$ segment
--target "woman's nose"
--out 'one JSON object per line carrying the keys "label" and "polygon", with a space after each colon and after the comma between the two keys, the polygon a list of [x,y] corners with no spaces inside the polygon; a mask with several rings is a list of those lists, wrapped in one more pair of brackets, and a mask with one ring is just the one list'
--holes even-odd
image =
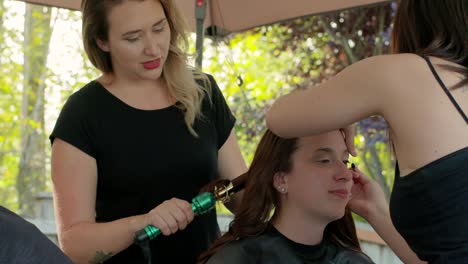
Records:
{"label": "woman's nose", "polygon": [[347,164],[344,163],[339,161],[337,165],[337,170],[335,176],[335,180],[340,181],[348,181],[352,179],[352,174],[350,170],[348,168]]}
{"label": "woman's nose", "polygon": [[145,37],[144,46],[144,54],[149,56],[153,56],[158,55],[158,50],[159,50],[156,37],[151,36],[147,36]]}

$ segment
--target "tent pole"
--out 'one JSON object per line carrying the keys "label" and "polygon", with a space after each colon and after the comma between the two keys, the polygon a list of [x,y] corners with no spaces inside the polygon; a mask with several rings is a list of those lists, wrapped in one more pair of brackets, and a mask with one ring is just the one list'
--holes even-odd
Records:
{"label": "tent pole", "polygon": [[202,68],[203,56],[203,52],[204,30],[204,22],[206,15],[206,4],[207,6],[206,0],[195,0],[195,7],[196,29],[196,51],[197,55],[196,60],[196,67],[200,69],[201,70]]}

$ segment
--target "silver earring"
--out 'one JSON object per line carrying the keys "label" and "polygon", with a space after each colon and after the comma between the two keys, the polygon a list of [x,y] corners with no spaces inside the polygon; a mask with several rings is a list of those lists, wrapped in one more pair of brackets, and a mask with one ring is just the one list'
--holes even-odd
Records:
{"label": "silver earring", "polygon": [[282,193],[286,193],[286,191],[287,191],[285,187],[280,187],[279,191]]}

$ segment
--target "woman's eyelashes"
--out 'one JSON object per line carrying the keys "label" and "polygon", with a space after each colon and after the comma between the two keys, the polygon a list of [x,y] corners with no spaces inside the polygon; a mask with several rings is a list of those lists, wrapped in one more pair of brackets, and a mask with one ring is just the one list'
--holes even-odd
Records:
{"label": "woman's eyelashes", "polygon": [[153,31],[155,33],[160,33],[164,31],[165,27],[160,27],[158,28],[154,28]]}
{"label": "woman's eyelashes", "polygon": [[126,38],[125,40],[132,43],[137,41],[138,39],[139,41],[139,37],[134,37],[136,38]]}
{"label": "woman's eyelashes", "polygon": [[[139,36],[133,36],[125,38],[125,40],[131,43],[138,41],[138,40],[142,38]],[[164,25],[163,27],[155,28],[152,30],[154,34],[155,33],[160,33],[164,31],[165,29]]]}
{"label": "woman's eyelashes", "polygon": [[[336,162],[340,162],[338,160],[326,159],[319,159],[317,162],[323,165],[327,165],[336,164]],[[350,161],[348,160],[342,160],[340,161],[348,167],[350,166]]]}

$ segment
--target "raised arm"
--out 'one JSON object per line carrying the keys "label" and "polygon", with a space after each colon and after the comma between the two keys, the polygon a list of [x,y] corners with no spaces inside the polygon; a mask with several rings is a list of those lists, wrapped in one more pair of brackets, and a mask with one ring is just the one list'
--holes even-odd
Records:
{"label": "raised arm", "polygon": [[303,90],[293,92],[278,99],[267,113],[267,127],[278,135],[286,138],[307,136],[347,127],[351,124],[366,117],[379,114],[384,115],[394,82],[400,71],[399,66],[402,60],[395,55],[373,57],[360,61],[348,67],[334,77],[322,84]]}

